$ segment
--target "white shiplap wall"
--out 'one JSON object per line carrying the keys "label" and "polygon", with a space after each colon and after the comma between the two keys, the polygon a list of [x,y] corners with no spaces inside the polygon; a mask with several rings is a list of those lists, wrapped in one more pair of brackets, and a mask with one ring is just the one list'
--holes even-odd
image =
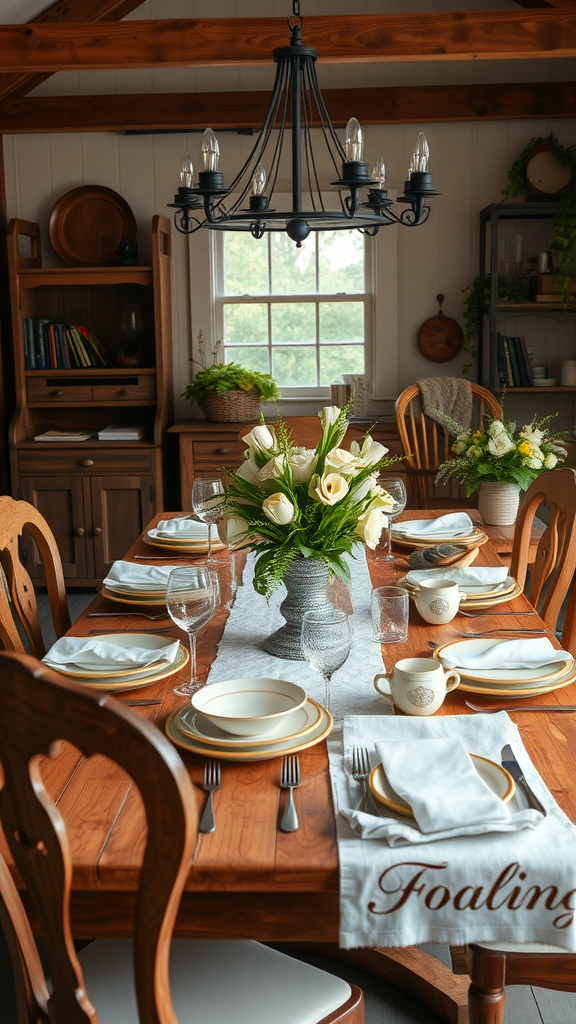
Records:
{"label": "white shiplap wall", "polygon": [[[434,185],[443,195],[433,202],[429,223],[416,230],[384,228],[375,241],[379,278],[374,390],[379,395],[392,396],[417,377],[459,373],[466,355],[442,365],[426,361],[417,350],[416,335],[421,322],[437,312],[436,294],[445,294],[444,313],[462,321],[463,290],[478,271],[478,211],[491,202],[498,202],[507,181],[506,169],[530,138],[553,131],[565,146],[576,142],[576,120],[562,120],[369,126],[366,131],[366,157],[369,161],[380,151],[386,160],[389,187],[402,190],[409,156],[418,131],[425,130],[429,141]],[[60,195],[80,184],[97,183],[115,189],[127,200],[136,215],[141,262],[149,260],[149,227],[152,213],[170,214],[166,206],[174,194],[181,157],[186,147],[198,159],[201,136],[178,134],[127,137],[117,132],[6,136],[4,141],[8,216],[38,221],[42,227],[44,264],[48,266],[60,263],[47,238],[48,216]],[[437,63],[319,66],[323,87],[566,79],[574,77],[570,61],[459,62]],[[67,73],[54,76],[36,90],[37,94],[235,90],[272,87],[273,68],[219,68]],[[191,346],[199,328],[210,332],[208,232],[200,232],[188,240],[173,230],[174,371],[177,419],[190,414],[190,409],[179,397],[190,378]],[[505,332],[523,334],[534,346],[538,361],[548,362],[553,373],[560,359],[575,357],[574,326],[536,319],[506,322]],[[206,0],[148,0],[130,18],[215,16]],[[264,0],[248,4],[224,0],[218,4],[217,16],[286,15],[287,0]],[[384,11],[477,8],[475,2],[387,3],[365,0],[353,5],[354,13]],[[249,150],[250,140],[231,133],[221,133],[221,167],[229,181]],[[574,426],[572,398],[540,397],[536,408],[547,414],[561,404],[562,428]],[[347,13],[351,5],[334,0],[308,0],[304,13]],[[522,417],[533,414],[534,400],[517,398],[508,408]],[[391,412],[391,400],[373,402],[370,412]],[[518,9],[510,0],[482,5]]]}

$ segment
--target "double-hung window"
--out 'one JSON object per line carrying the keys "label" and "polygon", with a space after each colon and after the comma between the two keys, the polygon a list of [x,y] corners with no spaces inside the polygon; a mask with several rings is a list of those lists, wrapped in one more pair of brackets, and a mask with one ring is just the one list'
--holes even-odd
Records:
{"label": "double-hung window", "polygon": [[246,232],[216,232],[216,335],[223,339],[223,360],[236,362],[251,369],[272,373],[285,397],[302,397],[325,394],[330,384],[346,373],[365,373],[365,343],[368,336],[371,305],[367,287],[366,245],[364,236],[356,231],[312,233],[299,250],[285,233],[271,232],[258,241]]}

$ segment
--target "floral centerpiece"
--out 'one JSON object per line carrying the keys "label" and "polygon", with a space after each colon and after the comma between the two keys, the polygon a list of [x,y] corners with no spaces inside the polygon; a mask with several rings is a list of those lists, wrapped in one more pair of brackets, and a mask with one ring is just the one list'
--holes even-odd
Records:
{"label": "floral centerpiece", "polygon": [[[514,422],[506,421],[502,410],[499,420],[488,415],[486,429],[463,431],[459,425],[446,418],[446,426],[455,437],[451,448],[457,457],[443,463],[439,468],[435,483],[444,483],[452,477],[462,483],[467,497],[480,488],[479,509],[485,522],[497,525],[506,525],[515,522],[518,506],[520,489],[525,490],[541,472],[553,469],[566,458],[567,452],[558,441],[559,435],[550,433],[546,426],[551,416],[539,420],[535,418],[518,431]],[[507,512],[493,511],[497,494],[508,494]]]}
{"label": "floral centerpiece", "polygon": [[260,424],[243,437],[247,447],[244,463],[237,472],[229,472],[231,482],[225,496],[224,514],[219,523],[220,536],[228,545],[255,550],[256,554],[254,585],[257,592],[268,597],[283,580],[286,584],[289,596],[281,607],[288,624],[267,641],[267,650],[284,657],[300,658],[300,630],[302,613],[309,608],[329,607],[326,589],[330,573],[349,583],[350,573],[346,558],[359,543],[375,548],[386,523],[385,512],[394,503],[377,481],[378,472],[396,458],[387,458],[387,449],[367,434],[361,444],[353,440],[349,451],[340,447],[348,425],[347,410],[332,406],[320,412],[322,431],[316,450],[297,447],[281,419],[274,427]]}

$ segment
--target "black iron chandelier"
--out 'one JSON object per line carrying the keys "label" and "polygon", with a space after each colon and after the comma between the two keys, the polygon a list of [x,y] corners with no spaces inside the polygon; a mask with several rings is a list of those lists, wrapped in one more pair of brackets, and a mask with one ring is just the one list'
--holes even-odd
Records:
{"label": "black iron chandelier", "polygon": [[[189,234],[201,227],[225,231],[245,231],[260,239],[268,231],[285,231],[299,248],[311,231],[356,229],[374,236],[382,226],[398,223],[411,227],[423,224],[429,217],[428,199],[439,194],[433,190],[431,174],[427,170],[429,151],[425,136],[420,132],[410,163],[404,194],[395,201],[407,205],[397,213],[385,187],[385,165],[381,156],[376,156],[371,176],[363,159],[363,129],[354,117],[347,124],[343,146],[330,119],[319,87],[315,66],[319,51],[303,46],[301,34],[303,24],[299,0],[293,0],[293,12],[287,23],[291,32],[290,44],[272,51],[277,68],[272,97],[264,122],[247,160],[230,186],[226,187],[219,166],[219,143],[212,129],[206,128],[202,143],[203,168],[195,184],[192,159],[186,152],[181,165],[179,187],[173,203],[175,227],[182,233]],[[338,192],[339,209],[328,209],[321,191],[312,141],[312,126],[319,127],[337,178],[332,184]],[[275,210],[273,199],[286,133],[291,128],[292,209]]]}

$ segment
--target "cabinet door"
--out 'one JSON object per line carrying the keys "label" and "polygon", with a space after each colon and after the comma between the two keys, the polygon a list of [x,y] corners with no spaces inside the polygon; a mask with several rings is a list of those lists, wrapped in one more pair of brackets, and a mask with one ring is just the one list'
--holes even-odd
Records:
{"label": "cabinet door", "polygon": [[92,529],[96,576],[102,578],[107,575],[109,569],[114,561],[122,558],[154,515],[154,478],[150,475],[144,476],[125,476],[93,477],[91,481],[92,495]]}
{"label": "cabinet door", "polygon": [[[55,537],[62,560],[64,575],[68,581],[93,576],[91,550],[91,545],[86,543],[92,528],[89,494],[89,481],[82,477],[68,476],[21,477],[21,488],[22,498],[34,506],[46,519]],[[26,552],[25,564],[32,578],[44,578],[44,568],[37,547],[28,536],[23,545]]]}

